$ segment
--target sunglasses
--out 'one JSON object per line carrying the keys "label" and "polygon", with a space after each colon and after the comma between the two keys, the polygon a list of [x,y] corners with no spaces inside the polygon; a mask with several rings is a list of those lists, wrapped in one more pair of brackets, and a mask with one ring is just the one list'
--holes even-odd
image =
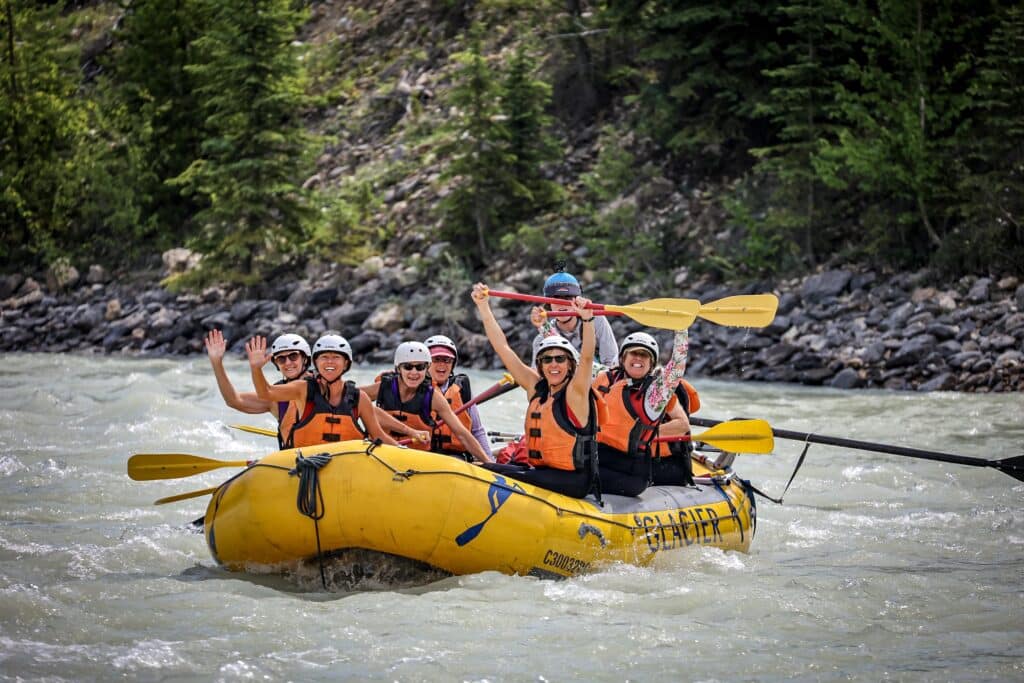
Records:
{"label": "sunglasses", "polygon": [[298,352],[292,352],[287,354],[283,353],[279,354],[274,357],[273,360],[275,364],[281,364],[285,362],[298,362],[302,358],[302,354]]}
{"label": "sunglasses", "polygon": [[431,361],[435,364],[445,364],[445,365],[454,363],[454,358],[446,357],[433,357]]}
{"label": "sunglasses", "polygon": [[565,363],[568,361],[569,356],[565,354],[552,354],[539,357],[538,360],[542,365],[546,365],[552,363],[552,362],[560,364]]}
{"label": "sunglasses", "polygon": [[429,363],[403,363],[399,365],[399,369],[405,371],[424,371],[428,367]]}

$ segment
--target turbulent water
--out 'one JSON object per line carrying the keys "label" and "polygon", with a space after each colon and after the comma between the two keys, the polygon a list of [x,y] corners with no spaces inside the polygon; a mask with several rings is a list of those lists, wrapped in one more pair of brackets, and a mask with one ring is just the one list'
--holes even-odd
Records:
{"label": "turbulent water", "polygon": [[[11,354],[0,357],[0,671],[4,679],[505,681],[818,680],[1023,680],[1024,669],[1024,484],[994,470],[813,445],[782,506],[760,501],[758,531],[749,555],[695,547],[662,556],[651,567],[610,566],[595,574],[557,582],[489,573],[462,577],[418,575],[411,568],[371,566],[336,591],[323,592],[316,570],[289,577],[252,577],[224,572],[211,560],[202,536],[188,531],[187,524],[205,511],[206,496],[155,507],[158,498],[214,486],[234,471],[218,470],[187,479],[135,482],[126,477],[125,462],[133,452],[192,453],[222,459],[242,459],[273,450],[271,440],[227,428],[233,422],[270,426],[269,417],[241,416],[222,405],[206,360],[151,360]],[[761,417],[776,427],[993,458],[1024,453],[1024,403],[1019,396],[853,392],[697,380],[707,418]],[[802,444],[779,440],[774,456],[741,456],[736,468],[767,494],[782,492]],[[482,407],[488,429],[517,430],[521,424],[523,392],[513,392]],[[228,367],[238,386],[248,386],[246,366],[237,360]],[[499,374],[470,373],[477,391],[490,385]],[[356,368],[354,379],[369,381],[380,368]]]}

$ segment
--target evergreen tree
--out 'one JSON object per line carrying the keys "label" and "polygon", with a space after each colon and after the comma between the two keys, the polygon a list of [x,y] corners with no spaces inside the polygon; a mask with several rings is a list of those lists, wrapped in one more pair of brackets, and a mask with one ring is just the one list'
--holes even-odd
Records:
{"label": "evergreen tree", "polygon": [[514,159],[512,173],[516,181],[517,199],[509,208],[508,216],[510,220],[521,220],[558,201],[562,195],[559,185],[543,176],[543,164],[559,159],[559,148],[548,131],[553,120],[546,112],[551,100],[551,85],[537,76],[538,65],[530,44],[526,41],[519,44],[509,62],[501,90],[502,113],[505,117],[509,151]]}
{"label": "evergreen tree", "polygon": [[38,260],[50,261],[63,255],[62,231],[68,224],[54,200],[61,191],[65,169],[73,160],[79,138],[87,128],[86,114],[75,97],[77,64],[75,51],[61,40],[63,24],[57,7],[39,7],[37,3],[18,5],[12,0],[0,2],[0,36],[3,42],[0,57],[0,222],[3,232],[0,242],[0,263],[17,263]]}
{"label": "evergreen tree", "polygon": [[450,157],[450,161],[442,175],[442,180],[452,183],[451,191],[441,202],[443,224],[442,235],[460,247],[475,265],[482,263],[508,227],[501,219],[511,197],[509,189],[517,186],[514,170],[515,158],[508,146],[509,136],[506,117],[502,116],[499,107],[500,88],[498,77],[488,63],[482,47],[482,29],[478,27],[469,34],[467,50],[451,57],[459,65],[447,101],[456,109],[448,130],[449,140],[440,146],[439,153]]}
{"label": "evergreen tree", "polygon": [[115,35],[116,47],[106,66],[117,97],[132,117],[123,124],[130,145],[141,150],[143,158],[148,159],[149,175],[137,180],[137,190],[146,198],[145,210],[165,240],[179,240],[185,237],[188,219],[199,207],[195,201],[200,197],[183,198],[179,189],[165,182],[181,174],[199,155],[204,128],[203,116],[194,96],[192,78],[185,68],[189,60],[191,42],[198,37],[201,5],[192,0],[134,0],[126,9]]}
{"label": "evergreen tree", "polygon": [[964,223],[955,240],[942,255],[946,263],[956,269],[980,270],[1002,266],[1013,272],[1024,272],[1024,115],[1024,9],[1019,5],[1011,4],[1000,13],[999,21],[988,42],[977,73],[969,89],[971,100],[970,142],[967,147],[960,186],[960,210]]}
{"label": "evergreen tree", "polygon": [[862,217],[895,215],[894,220],[864,218],[867,235],[861,240],[900,263],[915,264],[926,262],[930,253],[941,246],[952,216],[951,203],[955,183],[947,171],[954,158],[950,145],[957,127],[963,122],[966,105],[964,74],[967,69],[975,20],[968,20],[975,5],[950,0],[925,6],[922,0],[911,2],[888,0],[878,3],[877,9],[849,5],[844,15],[852,32],[861,37],[862,56],[843,68],[843,81],[837,84],[834,122],[840,129],[836,140],[823,140],[815,161],[820,177],[832,188],[857,194],[863,203]]}
{"label": "evergreen tree", "polygon": [[173,181],[187,193],[196,193],[210,203],[195,216],[202,232],[193,245],[204,254],[203,264],[193,279],[199,282],[215,279],[252,283],[289,255],[305,236],[304,222],[310,214],[299,187],[309,145],[301,116],[304,99],[302,73],[292,42],[301,19],[287,0],[255,0],[241,4],[204,0],[199,3],[204,34],[193,43],[194,55],[186,69],[196,84],[195,94],[204,119],[206,136],[201,145],[202,155]]}
{"label": "evergreen tree", "polygon": [[695,2],[691,0],[607,0],[607,17],[623,46],[638,46],[628,70],[638,90],[636,97],[642,105],[641,130],[679,154],[692,168],[719,169],[728,164],[749,164],[745,151],[752,145],[760,145],[769,139],[769,132],[756,109],[767,93],[762,71],[778,66],[780,48],[777,42],[778,18],[774,3],[755,0],[728,0],[724,2]]}
{"label": "evergreen tree", "polygon": [[[780,28],[780,43],[784,50],[783,65],[763,72],[772,86],[767,98],[756,106],[756,113],[770,117],[778,132],[771,145],[750,150],[759,160],[753,172],[755,180],[768,184],[768,201],[766,206],[747,204],[742,211],[749,216],[760,214],[764,218],[748,225],[747,248],[759,267],[773,269],[796,265],[794,261],[816,264],[820,254],[833,254],[837,246],[836,227],[839,220],[834,199],[817,176],[813,162],[821,140],[836,140],[836,127],[829,121],[834,110],[833,85],[840,77],[838,68],[852,57],[849,46],[855,39],[840,22],[841,4],[830,0],[794,0],[778,9],[785,22]],[[752,192],[747,196],[760,198],[764,193]]]}

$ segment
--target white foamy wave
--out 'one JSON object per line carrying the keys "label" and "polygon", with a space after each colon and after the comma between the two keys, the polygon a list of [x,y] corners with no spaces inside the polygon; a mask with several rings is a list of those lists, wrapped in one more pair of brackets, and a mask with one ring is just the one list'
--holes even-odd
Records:
{"label": "white foamy wave", "polygon": [[170,642],[158,640],[144,640],[138,642],[129,650],[112,658],[111,663],[115,668],[125,671],[137,671],[143,669],[160,669],[172,666],[181,666],[188,662],[174,650],[181,646],[181,642]]}
{"label": "white foamy wave", "polygon": [[792,521],[787,526],[787,531],[785,543],[786,547],[793,548],[808,548],[820,545],[832,537],[832,532],[824,528],[817,528],[808,526],[800,521]]}
{"label": "white foamy wave", "polygon": [[623,604],[624,596],[621,592],[590,587],[585,580],[566,580],[568,581],[553,582],[545,586],[544,595],[550,599],[558,603],[569,602],[577,604],[609,606]]}
{"label": "white foamy wave", "polygon": [[0,476],[9,476],[21,470],[26,469],[25,465],[16,457],[7,455],[2,455],[0,458]]}
{"label": "white foamy wave", "polygon": [[858,481],[869,475],[877,473],[881,471],[881,467],[858,464],[845,467],[841,470],[842,477],[850,481]]}
{"label": "white foamy wave", "polygon": [[60,549],[54,546],[41,543],[28,542],[28,543],[19,542],[6,538],[0,537],[0,549],[6,550],[19,555],[24,555],[39,556],[59,552]]}

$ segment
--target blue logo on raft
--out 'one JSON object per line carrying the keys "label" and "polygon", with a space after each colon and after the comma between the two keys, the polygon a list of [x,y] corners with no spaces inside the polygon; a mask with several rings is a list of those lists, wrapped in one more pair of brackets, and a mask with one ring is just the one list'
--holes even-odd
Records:
{"label": "blue logo on raft", "polygon": [[488,495],[491,511],[485,519],[478,523],[471,526],[457,536],[455,540],[459,547],[466,545],[478,536],[486,524],[498,511],[514,492],[524,492],[523,488],[517,483],[509,484],[503,476],[495,475],[495,481],[488,487]]}

